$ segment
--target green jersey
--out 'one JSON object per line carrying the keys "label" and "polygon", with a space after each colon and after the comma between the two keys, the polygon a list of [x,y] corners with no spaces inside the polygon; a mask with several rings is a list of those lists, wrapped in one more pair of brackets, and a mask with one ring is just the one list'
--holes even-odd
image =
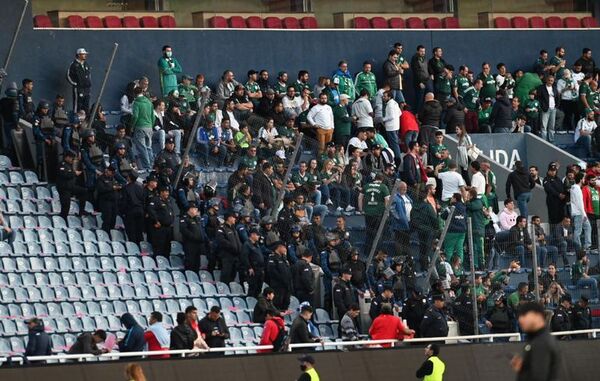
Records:
{"label": "green jersey", "polygon": [[345,75],[341,75],[335,74],[332,79],[332,82],[335,78],[339,78],[338,90],[339,94],[347,94],[352,102],[355,98],[355,85],[353,79]]}
{"label": "green jersey", "polygon": [[355,86],[356,94],[359,95],[362,90],[365,89],[369,92],[369,98],[371,101],[374,97],[377,91],[376,76],[371,72],[367,73],[361,72],[356,75],[355,81]]}
{"label": "green jersey", "polygon": [[[558,67],[562,62],[564,60],[557,56],[555,56],[551,58],[549,62],[549,65]],[[564,67],[560,67],[555,73],[555,77],[558,79],[562,78],[563,77]]]}
{"label": "green jersey", "polygon": [[283,83],[283,84],[278,81],[275,85],[274,88],[275,93],[280,96],[282,96],[286,94],[288,85],[285,83]]}
{"label": "green jersey", "polygon": [[260,87],[257,82],[247,82],[245,85],[245,87],[248,93],[256,93],[260,91]]}
{"label": "green jersey", "polygon": [[364,204],[363,206],[365,215],[372,216],[380,216],[384,214],[385,208],[386,197],[390,195],[388,187],[379,181],[375,181],[366,185],[364,188]]}
{"label": "green jersey", "polygon": [[307,89],[312,92],[312,91],[309,84],[297,81],[296,81],[293,86],[294,86],[297,96],[298,95],[302,96],[302,91],[305,89]]}
{"label": "green jersey", "polygon": [[523,106],[527,117],[530,120],[537,120],[538,116],[539,116],[540,104],[538,100],[536,99],[529,99],[525,101]]}
{"label": "green jersey", "polygon": [[383,136],[381,134],[377,133],[376,133],[373,140],[374,144],[378,144],[382,146],[383,149],[389,148],[389,146],[387,142]]}
{"label": "green jersey", "polygon": [[295,137],[295,133],[294,129],[288,128],[288,127],[284,125],[285,126],[277,126],[277,131],[280,137],[285,137],[291,139],[292,139]]}
{"label": "green jersey", "polygon": [[460,75],[455,78],[454,85],[455,86],[452,86],[457,88],[457,92],[459,97],[463,97],[465,92],[471,85],[468,78]]}
{"label": "green jersey", "polygon": [[179,84],[178,89],[179,95],[184,97],[185,98],[187,102],[192,103],[196,101],[196,99],[195,94],[196,94],[198,90],[194,85],[190,85],[186,86],[182,84]]}
{"label": "green jersey", "polygon": [[399,65],[403,65],[406,61],[407,60],[403,57],[405,56],[400,55],[399,56],[396,63]]}
{"label": "green jersey", "polygon": [[[588,83],[585,82],[581,82],[579,89],[579,95],[581,98],[581,95],[585,95],[586,98],[589,106],[592,107],[593,102],[592,95],[592,91]],[[585,107],[581,99],[579,101],[582,107]]]}
{"label": "green jersey", "polygon": [[291,178],[293,183],[297,185],[299,184],[301,186],[307,183],[310,179],[309,173],[307,172],[306,171],[303,175],[298,171],[293,174]]}
{"label": "green jersey", "polygon": [[591,99],[592,103],[589,105],[593,108],[600,108],[600,92],[596,91],[591,93]]}
{"label": "green jersey", "polygon": [[572,266],[571,274],[572,276],[572,281],[575,282],[582,278],[585,270],[585,267],[582,261],[583,260],[577,260]]}
{"label": "green jersey", "polygon": [[240,164],[244,164],[249,170],[253,171],[255,170],[257,166],[257,162],[258,158],[256,156],[252,157],[248,156],[243,156],[240,160]]}
{"label": "green jersey", "polygon": [[463,97],[463,103],[466,108],[471,111],[477,111],[479,107],[479,91],[472,86],[471,86],[465,90]]}
{"label": "green jersey", "polygon": [[439,144],[433,144],[430,146],[431,158],[431,163],[434,168],[442,162],[436,155],[447,149],[447,148],[448,147],[443,144],[437,145]]}
{"label": "green jersey", "polygon": [[347,107],[341,105],[335,105],[332,107],[333,111],[334,121],[334,135],[339,138],[346,135],[349,136],[351,135],[351,123],[352,119],[348,113]]}
{"label": "green jersey", "polygon": [[451,87],[452,87],[451,83],[451,79],[442,76],[434,83],[435,87],[435,90],[439,93],[446,95],[450,95],[451,93]]}
{"label": "green jersey", "polygon": [[479,125],[489,124],[491,115],[492,107],[488,107],[487,109],[483,109],[479,110],[478,115],[478,121]]}
{"label": "green jersey", "polygon": [[479,93],[482,98],[490,98],[495,99],[496,91],[496,82],[491,72],[487,77],[484,73],[480,73],[477,79],[482,80],[483,86]]}
{"label": "green jersey", "polygon": [[593,211],[595,216],[599,216],[600,214],[600,194],[596,188],[594,187],[588,187],[590,192]]}

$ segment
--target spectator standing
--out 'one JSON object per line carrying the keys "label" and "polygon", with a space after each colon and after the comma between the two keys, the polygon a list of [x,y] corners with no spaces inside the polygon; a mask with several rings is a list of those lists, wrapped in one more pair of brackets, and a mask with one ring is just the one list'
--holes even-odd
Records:
{"label": "spectator standing", "polygon": [[556,111],[559,107],[561,98],[555,83],[555,78],[552,74],[545,77],[545,84],[541,85],[537,90],[537,95],[540,102],[541,118],[541,137],[551,143],[554,143],[555,124],[557,118]]}
{"label": "spectator standing", "polygon": [[557,175],[557,167],[556,163],[552,162],[548,165],[548,170],[543,182],[544,189],[546,193],[546,203],[548,210],[549,222],[551,227],[561,223],[565,215],[566,202],[568,195],[568,191],[566,191],[563,183]]}
{"label": "spectator standing", "polygon": [[441,200],[443,204],[448,204],[450,201],[452,196],[457,193],[463,194],[465,190],[466,184],[463,177],[457,172],[458,168],[456,161],[450,160],[447,165],[442,162],[437,165],[434,170],[434,175],[442,182],[442,187]]}
{"label": "spectator standing", "polygon": [[162,47],[163,56],[158,60],[159,78],[160,76],[161,88],[163,97],[167,97],[170,92],[178,89],[177,75],[183,71],[177,59],[173,55],[172,46],[166,45]]}
{"label": "spectator standing", "polygon": [[437,89],[440,88],[439,84],[444,78],[443,74],[446,66],[446,61],[442,58],[443,54],[442,48],[438,47],[434,47],[432,53],[433,51],[433,56],[428,62],[428,71],[431,81],[433,81],[433,88],[435,91],[436,99],[440,100],[440,98]]}
{"label": "spectator standing", "polygon": [[469,157],[468,153],[469,149],[473,147],[473,144],[471,138],[468,134],[464,125],[465,124],[459,124],[454,129],[456,134],[457,144],[457,149],[456,162],[462,176],[466,184],[469,184],[468,170],[469,166]]}
{"label": "spectator standing", "polygon": [[88,53],[85,48],[78,48],[75,57],[68,70],[67,79],[73,88],[73,110],[76,114],[79,110],[84,110],[88,115],[90,111],[89,106],[91,87],[91,70],[89,65],[87,62],[87,57]]}
{"label": "spectator standing", "polygon": [[[578,172],[575,176],[575,184],[570,189],[570,194],[571,216],[574,226],[574,242],[576,246],[585,250],[589,248],[591,244],[591,226],[585,210],[585,206],[583,200],[583,193],[582,191],[584,174]],[[581,240],[582,230],[584,235],[584,241],[581,245]]]}
{"label": "spectator standing", "polygon": [[[155,351],[170,350],[170,335],[162,324],[163,317],[160,312],[155,311],[150,314],[148,321],[149,323],[148,330],[144,334],[144,339],[148,351]],[[170,354],[163,354],[165,355],[151,356],[151,358],[169,358]]]}
{"label": "spectator standing", "polygon": [[177,325],[172,329],[170,336],[170,350],[188,350],[193,349],[197,336],[196,332],[193,330],[187,322],[186,314],[183,312],[179,312],[176,317],[176,321]]}
{"label": "spectator standing", "polygon": [[236,214],[232,211],[225,212],[224,222],[217,231],[217,247],[222,260],[221,281],[227,284],[235,279],[239,269],[240,263],[240,257],[242,249],[242,245],[238,234],[235,228],[236,218]]}
{"label": "spectator standing", "polygon": [[[415,331],[405,326],[400,318],[393,315],[392,304],[384,303],[381,307],[381,314],[374,319],[370,328],[369,329],[369,334],[372,340],[403,340],[405,336],[410,336],[415,334]],[[382,347],[391,347],[391,344],[381,344]]]}
{"label": "spectator standing", "polygon": [[515,161],[514,168],[507,178],[505,189],[506,195],[507,198],[511,198],[511,187],[512,189],[512,194],[517,202],[518,209],[520,214],[528,218],[528,204],[531,198],[531,191],[535,186],[535,182],[521,161]]}
{"label": "spectator standing", "polygon": [[443,294],[434,294],[432,298],[433,304],[426,312],[421,323],[420,330],[422,337],[446,337],[448,334],[448,328],[447,317],[443,307],[445,303]]}
{"label": "spectator standing", "polygon": [[120,320],[122,325],[126,328],[126,332],[124,338],[118,342],[119,352],[138,352],[143,351],[145,343],[144,338],[144,332],[143,328],[139,325],[132,314],[127,312],[121,316]]}
{"label": "spectator standing", "polygon": [[512,110],[511,103],[504,89],[499,89],[496,94],[496,101],[493,106],[490,116],[490,122],[493,127],[493,133],[508,133],[512,132],[513,127],[512,122]]}
{"label": "spectator standing", "polygon": [[180,231],[182,235],[182,240],[184,252],[184,267],[186,271],[189,270],[197,273],[200,269],[200,259],[202,254],[206,252],[207,245],[209,244],[199,211],[198,206],[195,202],[189,202],[187,208],[186,214],[180,219]]}
{"label": "spectator standing", "polygon": [[398,63],[399,57],[400,57],[396,50],[390,50],[386,61],[383,66],[383,70],[385,78],[385,80],[390,86],[394,100],[399,103],[404,103],[404,97],[402,91],[403,87],[402,78],[402,74],[404,71],[401,64]]}
{"label": "spectator standing", "polygon": [[563,124],[564,130],[571,131],[573,130],[577,119],[577,102],[579,91],[579,84],[572,76],[570,69],[563,68],[561,77],[557,75],[558,81],[557,86],[557,90],[561,97],[560,104],[560,109],[564,114],[564,119]]}
{"label": "spectator standing", "polygon": [[153,157],[152,144],[153,127],[155,123],[155,118],[153,107],[151,101],[143,95],[141,87],[137,87],[134,91],[135,97],[132,107],[131,125],[133,130],[134,143],[140,163],[140,168],[149,172],[152,168]]}
{"label": "spectator standing", "polygon": [[428,65],[426,58],[426,54],[425,47],[421,45],[418,45],[415,53],[411,59],[410,66],[412,68],[413,84],[415,92],[415,98],[414,111],[420,113],[422,108],[424,98],[429,78]]}
{"label": "spectator standing", "polygon": [[228,328],[224,319],[221,315],[221,308],[213,305],[207,315],[199,321],[198,326],[199,330],[202,332],[207,345],[211,348],[221,348],[225,347],[225,340],[229,339],[230,335]]}
{"label": "spectator standing", "polygon": [[434,94],[430,92],[424,95],[424,103],[422,108],[418,112],[418,116],[421,123],[419,140],[423,143],[431,145],[434,142],[436,134],[440,128],[440,124],[442,111],[442,104],[434,98]]}
{"label": "spectator standing", "polygon": [[42,320],[35,317],[25,321],[28,328],[28,340],[24,355],[26,356],[48,356],[52,355],[52,345],[50,336],[46,332]]}
{"label": "spectator standing", "polygon": [[269,308],[266,312],[266,319],[260,341],[258,345],[262,346],[265,345],[272,345],[273,349],[258,350],[259,353],[263,353],[276,352],[280,351],[283,343],[282,340],[287,336],[286,332],[285,323],[281,316],[279,316],[277,311]]}
{"label": "spectator standing", "polygon": [[312,335],[309,329],[309,323],[311,320],[313,313],[313,308],[309,305],[303,305],[301,308],[300,313],[294,320],[290,329],[289,334],[291,344],[302,343],[312,343],[319,342],[321,339]]}
{"label": "spectator standing", "polygon": [[333,73],[332,77],[333,81],[339,78],[339,83],[338,90],[340,94],[347,94],[352,102],[356,97],[355,90],[355,85],[350,72],[348,69],[348,65],[347,61],[343,60],[338,63],[338,69]]}
{"label": "spectator standing", "polygon": [[[373,109],[370,100],[369,101],[370,95],[368,90],[364,89],[359,92],[359,97],[352,105],[352,117],[356,124],[357,128],[368,128],[374,126],[373,121]],[[341,97],[344,95],[343,93]]]}
{"label": "spectator standing", "polygon": [[[454,212],[452,216],[452,220],[450,222],[447,234],[444,241],[444,252],[447,258],[451,258],[455,255],[459,257],[460,261],[464,263],[464,243],[467,230],[466,217],[467,213],[465,204],[462,201],[462,197],[460,193],[454,193],[450,201],[450,205],[454,207]],[[443,213],[441,218],[444,218]]]}
{"label": "spectator standing", "polygon": [[581,66],[581,71],[586,75],[590,75],[595,76],[597,73],[597,68],[594,60],[592,57],[592,50],[589,48],[584,48],[582,51],[582,56],[574,62],[574,66]]}
{"label": "spectator standing", "polygon": [[260,248],[259,243],[261,236],[259,230],[255,228],[251,228],[248,232],[248,240],[243,245],[240,260],[241,272],[244,278],[248,280],[249,287],[248,290],[248,296],[251,296],[255,298],[260,294],[265,277],[265,265],[264,256]]}
{"label": "spectator standing", "polygon": [[351,283],[352,271],[347,267],[342,270],[339,278],[334,281],[335,285],[333,287],[333,304],[339,320],[346,314],[346,313],[351,305],[355,303],[355,291]]}
{"label": "spectator standing", "polygon": [[[333,139],[335,144],[339,144],[346,148],[350,139],[352,126],[352,119],[348,113],[348,109],[349,97],[344,94],[340,96],[340,103],[333,107],[334,125],[334,132]],[[329,142],[328,146],[333,143]]]}
{"label": "spectator standing", "polygon": [[367,229],[367,239],[365,245],[365,253],[370,253],[376,231],[379,227],[383,215],[390,198],[390,191],[384,183],[383,185],[383,176],[380,174],[376,174],[374,181],[368,184],[364,187],[363,191],[359,196],[358,202],[359,206],[359,210],[364,212]]}
{"label": "spectator standing", "polygon": [[479,78],[475,80],[472,86],[468,87],[464,92],[462,97],[462,101],[465,106],[466,112],[465,118],[465,122],[466,128],[469,133],[476,133],[480,132],[478,124],[478,112],[480,108],[480,103],[484,98],[480,98],[480,94],[483,89],[483,81]]}
{"label": "spectator standing", "polygon": [[473,244],[473,255],[474,265],[476,269],[480,269],[484,268],[484,247],[485,227],[487,223],[487,210],[484,206],[482,199],[477,197],[477,192],[474,188],[470,188],[467,194],[466,204],[467,216],[472,218]]}
{"label": "spectator standing", "polygon": [[367,90],[369,95],[368,99],[372,102],[377,92],[377,86],[375,74],[372,71],[372,63],[366,60],[363,64],[363,70],[357,74],[354,82],[355,84],[355,89],[357,94],[361,94],[363,90]]}
{"label": "spectator standing", "polygon": [[170,194],[168,187],[162,186],[159,190],[159,196],[152,199],[149,203],[147,209],[148,218],[151,224],[150,242],[152,246],[154,256],[161,255],[168,257],[170,255],[171,243],[173,234],[174,212],[171,205]]}
{"label": "spectator standing", "polygon": [[439,357],[440,348],[438,344],[434,343],[428,345],[425,349],[425,355],[427,358],[425,361],[417,371],[416,376],[417,378],[421,378],[426,381],[435,380],[441,381],[443,379],[443,375],[445,371],[445,365],[443,361]]}
{"label": "spectator standing", "polygon": [[483,99],[488,97],[493,98],[496,94],[496,80],[491,72],[491,68],[489,63],[485,62],[482,65],[482,72],[478,75],[477,79],[482,80],[482,85],[480,93],[480,98]]}
{"label": "spectator standing", "polygon": [[98,177],[95,191],[97,195],[97,209],[102,215],[103,222],[101,228],[108,233],[115,227],[117,214],[118,214],[118,203],[121,196],[121,191],[122,187],[115,178],[115,168],[111,165],[106,166],[102,175]]}
{"label": "spectator standing", "polygon": [[399,184],[398,190],[392,201],[392,204],[390,208],[391,218],[391,227],[394,233],[396,249],[396,255],[403,256],[409,254],[410,225],[410,218],[412,207],[412,199],[407,193],[408,186],[404,181]]}
{"label": "spectator standing", "polygon": [[109,352],[112,348],[100,349],[97,346],[105,341],[107,336],[104,330],[100,329],[92,333],[90,332],[85,332],[78,336],[75,342],[71,347],[66,353],[69,354],[88,354],[99,355],[103,353]]}
{"label": "spectator standing", "polygon": [[319,96],[319,104],[312,107],[308,113],[307,118],[308,123],[313,127],[316,128],[316,133],[319,146],[319,152],[321,153],[325,151],[325,145],[332,140],[334,128],[334,118],[332,108],[328,104],[328,98],[327,94],[321,93]]}
{"label": "spectator standing", "polygon": [[[382,99],[385,106],[382,121],[384,125],[388,142],[396,158],[401,158],[401,153],[399,143],[400,117],[402,113],[398,104],[393,98],[393,92],[384,92]],[[415,138],[410,141],[416,141],[416,136]]]}
{"label": "spectator standing", "polygon": [[311,266],[313,255],[311,251],[305,248],[305,250],[300,253],[301,258],[296,261],[291,269],[293,282],[294,294],[296,296],[300,303],[305,302],[313,303],[314,297],[315,285],[313,273]]}
{"label": "spectator standing", "polygon": [[274,289],[270,287],[266,287],[263,291],[261,295],[258,296],[256,304],[253,311],[253,315],[252,322],[262,324],[266,321],[266,313],[268,310],[272,310],[276,311],[278,315],[280,315],[279,311],[275,306],[273,302],[275,297],[275,293]]}
{"label": "spectator standing", "polygon": [[439,235],[439,222],[436,208],[426,199],[433,191],[434,185],[427,185],[424,191],[417,193],[417,201],[411,210],[410,216],[411,230],[417,233],[419,244],[419,259],[421,267],[423,270],[429,267],[430,261],[432,254],[432,247],[434,239]]}

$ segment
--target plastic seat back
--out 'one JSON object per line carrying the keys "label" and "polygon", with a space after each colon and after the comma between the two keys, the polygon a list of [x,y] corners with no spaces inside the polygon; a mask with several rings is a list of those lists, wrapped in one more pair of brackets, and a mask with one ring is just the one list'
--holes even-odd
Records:
{"label": "plastic seat back", "polygon": [[358,17],[354,17],[353,21],[353,25],[355,29],[369,29],[371,28],[369,20],[365,17],[359,16]]}

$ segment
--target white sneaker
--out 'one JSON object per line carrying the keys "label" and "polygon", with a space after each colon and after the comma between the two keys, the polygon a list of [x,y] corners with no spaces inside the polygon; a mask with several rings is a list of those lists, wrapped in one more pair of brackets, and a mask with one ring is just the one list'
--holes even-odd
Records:
{"label": "white sneaker", "polygon": [[336,210],[337,213],[341,213],[343,210],[343,208],[341,207],[337,207]]}
{"label": "white sneaker", "polygon": [[324,204],[326,205],[331,206],[333,205],[333,201],[332,203],[331,199],[328,199],[326,203]]}
{"label": "white sneaker", "polygon": [[350,205],[348,205],[345,210],[347,212],[351,212],[355,210],[355,208]]}

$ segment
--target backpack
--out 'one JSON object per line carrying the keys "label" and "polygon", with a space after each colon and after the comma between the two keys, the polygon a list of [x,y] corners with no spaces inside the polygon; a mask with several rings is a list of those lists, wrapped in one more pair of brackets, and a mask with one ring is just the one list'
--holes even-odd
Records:
{"label": "backpack", "polygon": [[288,349],[290,342],[290,338],[287,331],[286,332],[285,327],[280,327],[279,330],[278,334],[272,345],[273,345],[273,352],[286,352]]}

